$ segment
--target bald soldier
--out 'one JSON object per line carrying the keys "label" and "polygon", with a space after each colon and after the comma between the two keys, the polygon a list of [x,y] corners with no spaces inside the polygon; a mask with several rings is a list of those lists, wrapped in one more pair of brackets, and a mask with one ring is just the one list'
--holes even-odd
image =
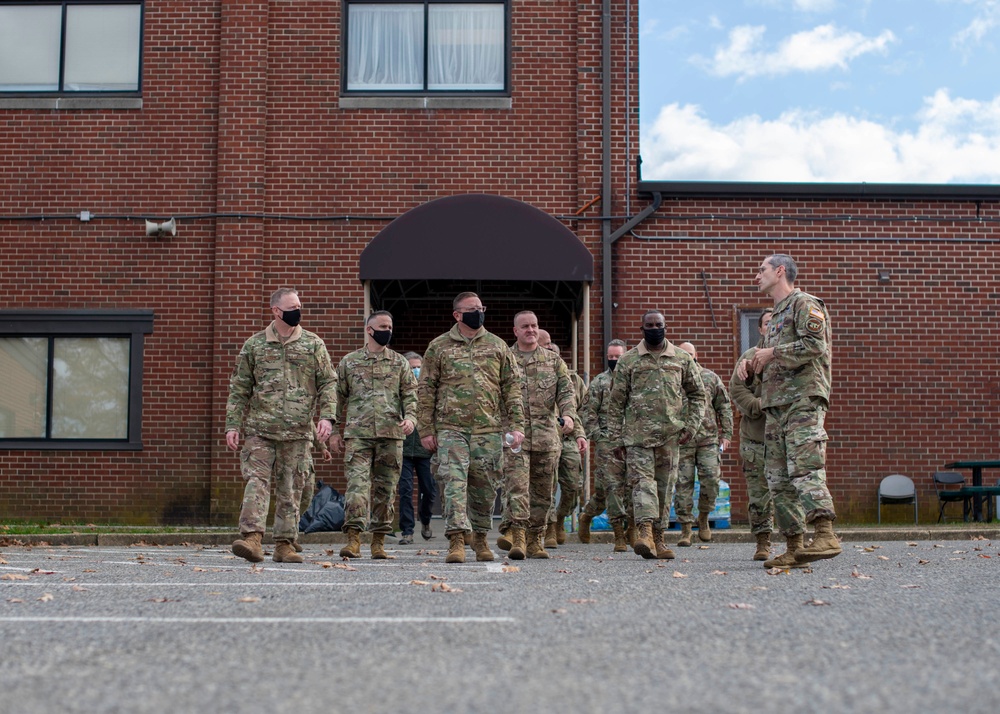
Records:
{"label": "bald soldier", "polygon": [[[633,551],[645,558],[673,559],[675,554],[663,543],[663,529],[669,525],[669,507],[677,474],[680,445],[688,443],[697,432],[708,400],[697,364],[688,354],[665,339],[665,318],[659,310],[649,310],[642,317],[642,342],[623,356],[617,364],[609,397],[608,422],[609,439],[615,444],[616,454],[626,462],[626,476],[631,489],[637,533]],[[685,396],[690,406],[685,410]]]}
{"label": "bald soldier", "polygon": [[[774,299],[774,308],[763,346],[748,360],[742,360],[737,367],[739,377],[745,380],[755,375],[762,380],[761,401],[765,416],[765,471],[774,503],[776,520],[786,539],[786,552],[763,563],[765,567],[801,567],[816,560],[836,557],[842,552],[832,526],[836,517],[833,501],[827,486],[825,465],[827,434],[824,427],[831,389],[832,334],[829,317],[823,301],[794,287],[797,270],[796,262],[787,254],[772,254],[761,263],[756,276],[757,288]],[[807,522],[815,526],[812,543],[803,546],[803,533]]]}
{"label": "bald soldier", "polygon": [[436,453],[439,482],[443,485],[443,505],[446,534],[449,538],[448,563],[465,562],[465,534],[470,532],[477,561],[491,561],[494,557],[485,537],[492,525],[492,512],[496,489],[502,482],[502,443],[501,403],[509,421],[513,448],[519,446],[524,438],[524,412],[519,371],[516,360],[505,342],[484,328],[485,308],[476,292],[462,292],[454,299],[452,316],[455,322],[450,331],[434,339],[425,352],[418,387],[418,429],[423,447]]}
{"label": "bald soldier", "polygon": [[[683,547],[691,546],[692,542],[694,484],[697,477],[699,484],[698,517],[698,540],[705,542],[712,541],[708,515],[714,510],[719,490],[721,463],[720,449],[728,449],[733,435],[733,414],[729,395],[720,377],[709,369],[701,367],[700,372],[708,399],[698,431],[688,443],[681,446],[677,485],[674,500],[676,516],[683,530],[677,545]],[[696,347],[688,341],[678,345],[698,363]]]}

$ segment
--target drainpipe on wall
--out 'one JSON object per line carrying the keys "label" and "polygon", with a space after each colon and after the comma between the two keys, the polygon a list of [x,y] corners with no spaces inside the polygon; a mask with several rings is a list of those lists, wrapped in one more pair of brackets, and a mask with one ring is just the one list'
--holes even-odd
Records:
{"label": "drainpipe on wall", "polygon": [[[662,193],[653,192],[653,203],[628,221],[616,231],[611,232],[612,198],[612,162],[611,158],[612,136],[611,35],[611,0],[603,0],[602,19],[602,219],[602,271],[603,333],[602,355],[604,346],[612,339],[612,312],[613,308],[612,289],[612,246],[620,238],[658,210],[662,202]],[[604,363],[602,358],[601,368],[603,371]],[[631,117],[626,117],[626,121],[631,121]],[[589,354],[590,344],[586,348]]]}

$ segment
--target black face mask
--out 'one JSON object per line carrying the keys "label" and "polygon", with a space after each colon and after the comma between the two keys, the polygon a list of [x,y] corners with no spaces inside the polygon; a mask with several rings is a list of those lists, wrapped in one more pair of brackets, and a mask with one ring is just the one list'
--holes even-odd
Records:
{"label": "black face mask", "polygon": [[483,326],[484,322],[485,314],[483,311],[475,311],[471,312],[466,312],[462,313],[462,322],[471,329],[478,329]]}
{"label": "black face mask", "polygon": [[658,347],[663,343],[665,334],[665,328],[643,328],[644,339],[649,346],[654,347]]}
{"label": "black face mask", "polygon": [[376,343],[384,347],[389,343],[392,337],[392,330],[374,330],[373,328],[372,336]]}
{"label": "black face mask", "polygon": [[608,359],[610,360],[607,360],[609,368],[610,371],[614,371],[618,362],[618,360],[614,360]]}
{"label": "black face mask", "polygon": [[300,323],[301,317],[301,310],[299,309],[282,311],[282,321],[293,328]]}

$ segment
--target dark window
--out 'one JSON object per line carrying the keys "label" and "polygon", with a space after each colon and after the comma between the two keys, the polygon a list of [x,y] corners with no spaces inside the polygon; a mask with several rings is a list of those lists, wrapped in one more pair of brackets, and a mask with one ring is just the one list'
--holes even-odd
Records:
{"label": "dark window", "polygon": [[142,366],[144,335],[152,332],[153,312],[148,310],[112,310],[108,311],[0,311],[0,432],[0,449],[56,449],[141,450]]}
{"label": "dark window", "polygon": [[141,88],[142,2],[90,2],[82,0],[57,2],[13,3],[0,0],[0,93],[39,94],[124,93],[137,94]]}
{"label": "dark window", "polygon": [[758,327],[758,321],[767,308],[740,308],[738,312],[739,314],[739,348],[738,355],[742,355],[747,349],[757,346],[761,336]]}
{"label": "dark window", "polygon": [[485,2],[417,1],[345,0],[344,65],[344,91],[358,93],[479,93],[502,94],[507,91],[508,0]]}

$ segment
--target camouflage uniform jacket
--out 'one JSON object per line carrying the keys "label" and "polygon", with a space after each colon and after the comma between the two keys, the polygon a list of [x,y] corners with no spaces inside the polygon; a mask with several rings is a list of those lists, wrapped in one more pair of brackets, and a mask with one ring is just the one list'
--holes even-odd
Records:
{"label": "camouflage uniform jacket", "polygon": [[[754,441],[760,443],[764,443],[765,416],[762,410],[760,395],[763,387],[759,378],[755,379],[752,387],[748,387],[743,379],[738,378],[735,368],[730,383],[730,391],[732,398],[741,414],[740,427],[740,441]],[[737,369],[742,360],[751,360],[758,347],[751,347],[737,360]]]}
{"label": "camouflage uniform jacket", "polygon": [[[708,398],[697,365],[690,355],[667,341],[663,350],[658,354],[650,353],[644,341],[623,355],[617,364],[609,396],[607,421],[609,440],[615,445],[651,447],[660,446],[684,430],[696,435]],[[684,395],[692,405],[689,414],[684,416]]]}
{"label": "camouflage uniform jacket", "polygon": [[580,415],[587,438],[595,442],[608,440],[607,409],[607,401],[612,383],[613,375],[612,370],[607,370],[594,377],[587,392],[580,410]]}
{"label": "camouflage uniform jacket", "polygon": [[516,345],[510,350],[520,365],[522,377],[521,385],[527,426],[523,448],[527,451],[559,451],[563,438],[556,417],[569,417],[578,422],[575,404],[575,394],[569,370],[562,359],[548,350],[540,348],[528,353],[519,352]]}
{"label": "camouflage uniform jacket", "polygon": [[403,440],[405,436],[399,423],[404,418],[416,423],[416,397],[417,383],[407,360],[398,353],[387,347],[376,353],[370,352],[366,347],[347,354],[337,366],[339,403],[347,410],[344,422],[344,438],[382,438]]}
{"label": "camouflage uniform jacket", "polygon": [[324,343],[318,336],[296,325],[288,341],[282,343],[272,323],[265,330],[250,337],[243,345],[230,380],[226,417],[226,431],[237,430],[245,438],[255,436],[277,441],[312,439],[314,429],[313,418],[318,408],[319,418],[335,422],[337,415],[337,377]]}
{"label": "camouflage uniform jacket", "polygon": [[[568,370],[574,389],[574,413],[579,415],[582,406],[588,392],[588,388],[582,377],[572,370]],[[576,439],[581,438],[586,438],[586,432],[581,419],[574,416],[574,428],[571,434],[562,434],[562,437],[565,445],[572,445],[572,448],[576,449]]]}
{"label": "camouflage uniform jacket", "polygon": [[425,353],[418,386],[418,429],[423,437],[434,436],[442,429],[475,434],[497,433],[501,431],[501,402],[509,416],[510,429],[524,432],[524,414],[517,362],[506,344],[483,327],[471,338],[463,337],[456,323],[450,331],[432,340]]}
{"label": "camouflage uniform jacket", "polygon": [[[729,395],[720,377],[714,372],[706,368],[700,368],[702,379],[708,399],[699,429],[687,446],[718,444],[721,438],[731,440],[733,435],[733,413]],[[685,396],[685,411],[688,404]],[[688,416],[685,412],[685,421]]]}
{"label": "camouflage uniform jacket", "polygon": [[763,372],[762,409],[790,404],[804,397],[820,397],[829,402],[831,387],[831,364],[832,336],[829,318],[824,304],[821,300],[799,290],[795,290],[775,305],[764,341],[763,348],[774,348],[775,359],[765,367]]}

